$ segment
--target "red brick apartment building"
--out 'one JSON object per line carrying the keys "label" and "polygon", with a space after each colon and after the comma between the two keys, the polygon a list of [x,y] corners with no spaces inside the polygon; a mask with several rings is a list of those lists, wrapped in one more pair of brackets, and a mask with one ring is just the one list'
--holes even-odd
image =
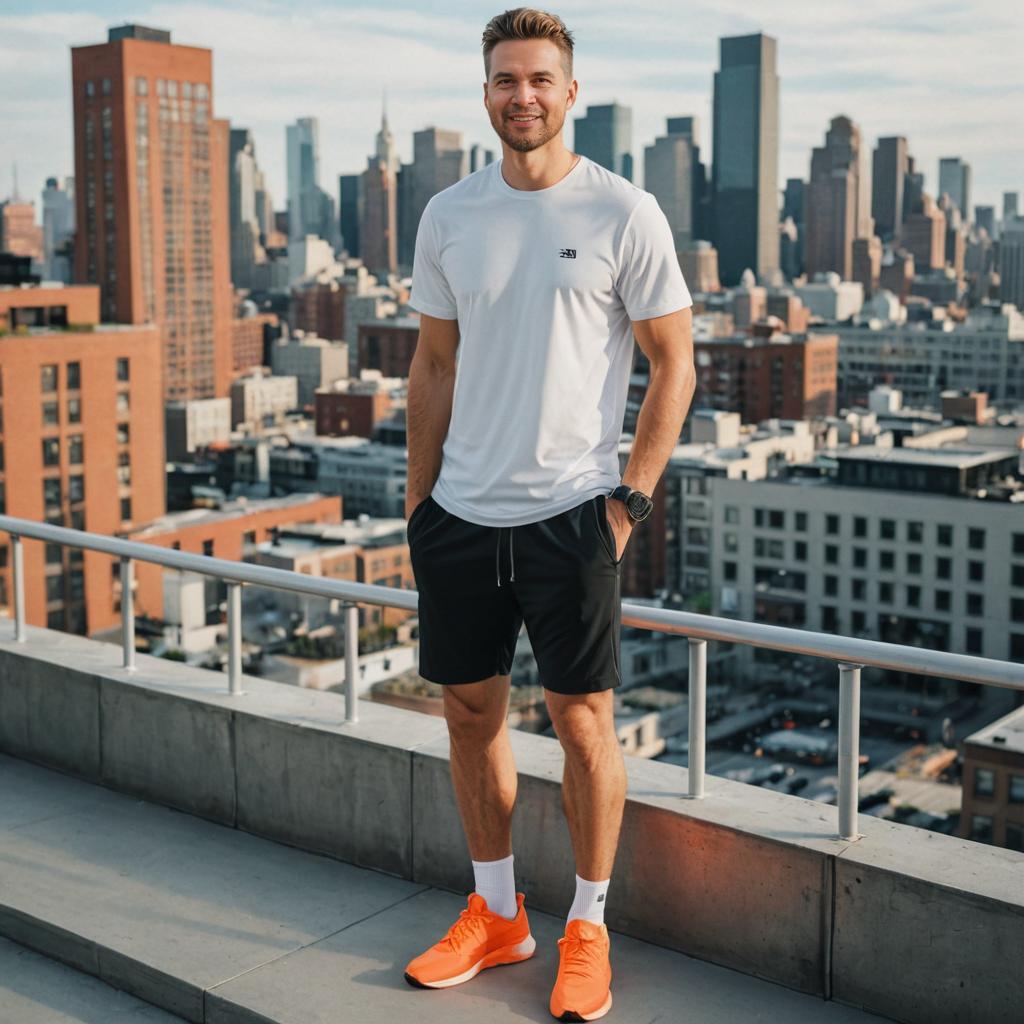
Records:
{"label": "red brick apartment building", "polygon": [[[166,507],[160,336],[156,326],[98,324],[99,290],[93,286],[61,288],[16,287],[0,289],[0,509],[12,516],[110,535],[160,516]],[[30,624],[90,634],[107,627],[112,621],[113,592],[110,556],[24,541],[26,618]],[[9,607],[12,599],[9,539],[0,533],[0,603]]]}
{"label": "red brick apartment building", "polygon": [[230,253],[228,214],[228,122],[213,119],[211,50],[172,44],[168,32],[130,25],[109,29],[108,42],[72,48],[72,75],[77,219],[75,281],[99,284],[102,321],[135,324],[154,322],[160,325],[165,401],[227,396],[232,372]]}

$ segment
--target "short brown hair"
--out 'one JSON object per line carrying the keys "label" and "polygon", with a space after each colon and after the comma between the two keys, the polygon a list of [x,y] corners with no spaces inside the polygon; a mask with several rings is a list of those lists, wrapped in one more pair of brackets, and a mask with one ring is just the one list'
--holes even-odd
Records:
{"label": "short brown hair", "polygon": [[490,54],[497,43],[509,40],[534,39],[551,39],[561,52],[563,68],[568,80],[572,78],[574,39],[559,16],[535,9],[522,7],[506,11],[490,20],[484,31],[482,39],[485,73],[490,77]]}

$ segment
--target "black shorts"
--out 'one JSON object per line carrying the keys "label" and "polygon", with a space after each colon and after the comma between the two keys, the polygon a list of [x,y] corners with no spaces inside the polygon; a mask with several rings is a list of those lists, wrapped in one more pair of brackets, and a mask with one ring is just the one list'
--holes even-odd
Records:
{"label": "black shorts", "polygon": [[525,621],[543,687],[561,694],[577,694],[601,691],[620,685],[620,559],[616,559],[614,535],[606,514],[606,497],[602,494],[545,520],[513,527],[491,527],[470,523],[447,511],[430,496],[415,507],[408,521],[410,556],[419,594],[420,676],[443,685],[476,682],[511,671],[517,638]]}

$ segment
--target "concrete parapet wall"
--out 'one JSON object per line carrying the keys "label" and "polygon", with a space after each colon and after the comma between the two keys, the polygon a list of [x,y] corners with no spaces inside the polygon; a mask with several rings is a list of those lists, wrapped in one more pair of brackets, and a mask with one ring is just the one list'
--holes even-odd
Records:
{"label": "concrete parapet wall", "polygon": [[[1024,977],[1016,966],[1024,950],[1024,856],[861,816],[859,842],[837,839],[835,807],[708,776],[704,800],[688,800],[686,769],[627,757],[629,795],[606,919],[618,931],[796,988],[907,1021],[1010,1022],[1024,1003]],[[343,698],[246,677],[242,696],[230,697],[225,676],[143,656],[132,674],[119,668],[119,648],[32,628],[25,644],[0,640],[0,751],[271,839],[427,884],[463,891],[472,888],[472,873],[450,781],[445,721],[392,707],[360,702],[360,722],[345,725]],[[514,828],[517,880],[535,908],[563,915],[571,899],[574,865],[561,803],[562,753],[556,740],[512,732],[520,780]]]}

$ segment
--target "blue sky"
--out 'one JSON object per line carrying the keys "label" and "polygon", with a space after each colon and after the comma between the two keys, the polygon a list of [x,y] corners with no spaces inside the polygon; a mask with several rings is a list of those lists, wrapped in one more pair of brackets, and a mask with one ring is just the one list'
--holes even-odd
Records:
{"label": "blue sky", "polygon": [[[575,113],[614,99],[633,107],[633,153],[642,169],[643,147],[664,131],[665,116],[697,114],[706,152],[710,151],[711,90],[719,36],[764,31],[779,40],[781,91],[780,187],[787,176],[808,176],[811,146],[820,145],[830,119],[841,112],[855,119],[871,147],[880,135],[904,134],[933,191],[940,156],[960,155],[973,165],[973,202],[999,205],[1002,190],[1024,190],[1024,134],[1020,130],[1024,76],[1021,17],[1012,4],[927,0],[833,0],[812,9],[793,0],[694,0],[690,3],[610,0],[572,0],[552,6],[574,33],[579,94]],[[465,140],[500,149],[482,106],[480,37],[484,24],[505,5],[456,0],[442,6],[387,0],[289,5],[276,0],[70,3],[54,0],[18,4],[0,0],[0,199],[10,193],[15,160],[21,196],[36,199],[47,176],[73,174],[69,46],[104,42],[108,26],[131,21],[171,30],[173,41],[214,50],[214,113],[255,132],[258,160],[268,175],[276,206],[284,206],[284,125],[300,116],[319,116],[322,142],[321,184],[335,191],[337,174],[362,170],[379,124],[381,92],[387,88],[389,119],[402,159],[411,160],[412,131],[430,124],[463,131]],[[572,147],[572,127],[567,121],[565,140]]]}

